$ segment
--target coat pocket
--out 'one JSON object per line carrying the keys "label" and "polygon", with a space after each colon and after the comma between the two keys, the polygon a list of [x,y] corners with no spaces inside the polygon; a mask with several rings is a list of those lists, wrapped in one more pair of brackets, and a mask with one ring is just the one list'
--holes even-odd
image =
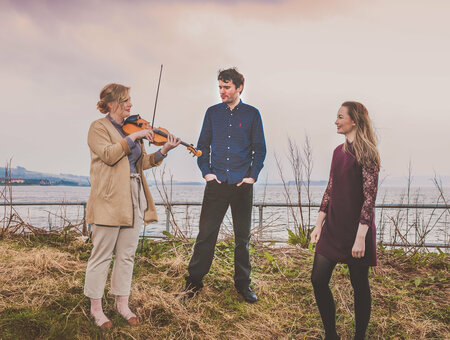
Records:
{"label": "coat pocket", "polygon": [[106,185],[104,192],[104,198],[106,199],[110,198],[112,191],[112,178],[110,175],[107,180]]}

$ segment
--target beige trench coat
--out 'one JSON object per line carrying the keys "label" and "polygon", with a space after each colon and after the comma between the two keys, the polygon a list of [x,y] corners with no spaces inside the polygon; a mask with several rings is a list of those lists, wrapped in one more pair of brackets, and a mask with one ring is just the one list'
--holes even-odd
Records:
{"label": "beige trench coat", "polygon": [[[114,226],[133,226],[133,210],[130,179],[130,168],[127,155],[131,152],[127,142],[107,118],[101,118],[91,124],[88,134],[88,144],[90,149],[91,159],[90,175],[91,189],[86,211],[86,222],[91,224]],[[142,155],[136,164],[137,171],[141,175],[144,192],[147,200],[147,207],[144,214],[144,222],[148,224],[157,220],[156,209],[145,178],[142,171],[159,165],[163,162],[155,163],[154,154],[147,154],[141,140],[140,143]]]}

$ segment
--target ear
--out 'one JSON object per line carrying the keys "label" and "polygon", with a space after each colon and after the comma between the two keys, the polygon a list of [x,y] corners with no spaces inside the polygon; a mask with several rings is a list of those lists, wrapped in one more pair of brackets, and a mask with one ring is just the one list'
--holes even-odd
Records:
{"label": "ear", "polygon": [[237,89],[237,90],[239,93],[240,94],[241,94],[243,89],[243,85],[241,84]]}

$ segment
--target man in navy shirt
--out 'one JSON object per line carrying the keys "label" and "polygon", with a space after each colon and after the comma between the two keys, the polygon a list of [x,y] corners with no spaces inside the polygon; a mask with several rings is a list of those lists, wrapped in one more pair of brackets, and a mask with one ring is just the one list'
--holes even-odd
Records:
{"label": "man in navy shirt", "polygon": [[253,204],[253,187],[263,166],[266,150],[262,121],[259,111],[255,108],[242,102],[240,98],[244,84],[244,77],[235,68],[219,71],[218,79],[220,94],[222,102],[209,108],[206,112],[197,147],[202,151],[202,156],[198,158],[198,164],[206,183],[200,219],[199,230],[195,245],[193,254],[188,267],[189,274],[186,278],[186,285],[187,297],[193,297],[203,286],[202,279],[208,273],[213,259],[215,246],[222,221],[229,206],[231,207],[235,240],[235,252],[234,256],[235,272],[234,279],[236,288],[246,301],[253,303],[257,301],[257,297],[249,286],[251,268],[249,250],[252,204]]}

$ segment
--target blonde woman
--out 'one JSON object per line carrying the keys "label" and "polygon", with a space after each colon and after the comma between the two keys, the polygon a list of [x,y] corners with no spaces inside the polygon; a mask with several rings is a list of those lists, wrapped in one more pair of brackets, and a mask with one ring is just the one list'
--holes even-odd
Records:
{"label": "blonde woman", "polygon": [[155,153],[147,154],[143,145],[143,138],[152,141],[154,134],[149,130],[144,130],[125,136],[122,130],[123,120],[128,117],[132,106],[128,87],[117,84],[109,84],[102,89],[97,107],[100,112],[108,115],[91,123],[88,135],[88,141],[91,157],[90,177],[91,191],[87,206],[86,222],[92,225],[92,239],[93,247],[86,271],[84,294],[91,299],[90,312],[96,325],[104,329],[112,328],[112,324],[103,311],[101,302],[112,257],[114,252],[115,259],[111,277],[111,293],[116,296],[116,311],[132,325],[140,323],[128,305],[135,254],[143,221],[147,224],[157,220],[156,209],[145,178],[143,174],[143,170],[160,165],[168,152],[179,144],[181,140],[169,134],[167,143]]}
{"label": "blonde woman", "polygon": [[354,292],[355,320],[356,327],[355,334],[355,339],[364,339],[370,317],[371,307],[371,297],[368,276],[369,266],[376,266],[377,262],[376,251],[376,233],[374,221],[374,208],[376,197],[380,160],[372,125],[366,108],[359,102],[344,102],[338,112],[336,121],[337,133],[345,135],[346,140],[334,150],[330,173],[329,183],[324,194],[315,228],[311,235],[312,242],[317,243],[311,277],[316,300],[325,330],[325,339],[339,339],[335,325],[335,306],[329,283],[334,268],[337,262],[348,264],[351,282]]}

